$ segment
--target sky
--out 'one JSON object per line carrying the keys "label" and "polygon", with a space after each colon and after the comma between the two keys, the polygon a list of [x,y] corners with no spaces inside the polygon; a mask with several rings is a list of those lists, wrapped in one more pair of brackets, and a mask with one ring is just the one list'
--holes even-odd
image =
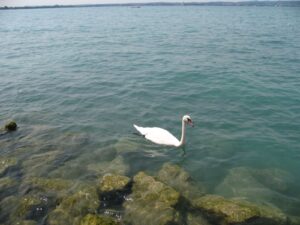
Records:
{"label": "sky", "polygon": [[[3,6],[28,6],[49,5],[57,5],[55,4],[62,5],[67,5],[84,4],[88,4],[119,3],[133,3],[154,2],[201,2],[214,1],[218,1],[216,0],[0,0],[0,7]],[[229,1],[233,2],[234,1],[239,1],[237,0],[221,0],[224,1]]]}

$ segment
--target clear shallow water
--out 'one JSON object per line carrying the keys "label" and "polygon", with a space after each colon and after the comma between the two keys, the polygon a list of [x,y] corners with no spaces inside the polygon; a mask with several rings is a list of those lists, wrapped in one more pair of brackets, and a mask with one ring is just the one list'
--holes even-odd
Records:
{"label": "clear shallow water", "polygon": [[[208,193],[222,194],[227,197],[238,197],[273,205],[294,216],[300,215],[300,137],[300,16],[298,8],[208,7],[147,7],[138,9],[122,7],[107,8],[85,8],[0,11],[0,118],[1,124],[10,119],[16,120],[20,129],[15,133],[0,137],[1,157],[16,157],[21,167],[7,174],[20,181],[32,176],[50,177],[81,180],[96,180],[99,164],[112,167],[118,171],[130,176],[141,170],[154,174],[164,163],[170,161],[180,165],[206,187]],[[188,113],[194,119],[196,127],[187,130],[187,143],[185,151],[153,145],[133,134],[133,123],[145,126],[160,126],[166,128],[179,137],[181,116]],[[255,182],[239,182],[247,176],[254,177]]]}

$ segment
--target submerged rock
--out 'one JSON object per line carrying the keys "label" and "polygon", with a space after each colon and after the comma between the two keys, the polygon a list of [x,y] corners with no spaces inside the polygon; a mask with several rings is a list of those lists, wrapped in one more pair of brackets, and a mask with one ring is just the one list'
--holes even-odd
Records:
{"label": "submerged rock", "polygon": [[139,145],[136,141],[136,140],[132,138],[126,137],[127,138],[122,138],[115,144],[115,148],[118,154],[119,153],[125,153],[138,151],[139,147]]}
{"label": "submerged rock", "polygon": [[21,187],[22,188],[36,189],[43,192],[54,192],[65,191],[69,189],[72,186],[73,182],[69,180],[60,179],[58,178],[54,178],[50,179],[46,178],[33,177],[31,178],[27,178],[23,183]]}
{"label": "submerged rock", "polygon": [[85,186],[73,194],[64,197],[53,211],[48,214],[47,219],[47,224],[52,225],[75,225],[79,224],[82,217],[89,213],[96,213],[100,203],[98,196],[97,191],[95,187],[89,187]]}
{"label": "submerged rock", "polygon": [[175,189],[177,191],[186,198],[189,199],[193,199],[193,198],[202,196],[204,193],[204,187],[202,187],[192,179],[192,177],[183,169],[179,166],[174,164],[169,163],[165,163],[162,168],[159,172],[157,178],[161,181]]}
{"label": "submerged rock", "polygon": [[249,202],[240,201],[236,200],[232,200],[226,199],[220,196],[212,195],[207,195],[193,201],[193,205],[197,208],[204,212],[212,219],[214,223],[225,225],[242,224],[273,225],[288,225],[288,220],[286,216],[279,209],[266,207],[264,206],[259,206]]}
{"label": "submerged rock", "polygon": [[101,176],[105,175],[103,174],[111,173],[116,174],[125,175],[128,173],[129,169],[129,165],[125,163],[123,157],[119,155],[114,159],[112,161],[108,161],[91,164],[90,163],[87,167],[87,169],[96,173],[96,175]]}
{"label": "submerged rock", "polygon": [[179,201],[180,194],[172,188],[159,181],[155,180],[153,177],[149,176],[143,172],[139,172],[134,178],[134,181],[132,190],[132,194],[128,196],[127,200],[124,204],[125,210],[125,221],[130,223],[133,225],[140,225],[143,220],[143,224],[152,225],[163,225],[172,223],[178,220],[179,214],[174,208],[174,207]]}
{"label": "submerged rock", "polygon": [[16,166],[17,164],[17,160],[15,158],[3,157],[0,156],[0,176],[2,176],[6,171],[12,167]]}
{"label": "submerged rock", "polygon": [[88,187],[80,190],[68,197],[64,198],[58,208],[66,212],[70,215],[77,216],[82,216],[88,213],[96,213],[100,203],[96,188],[94,187]]}
{"label": "submerged rock", "polygon": [[289,190],[289,188],[294,184],[292,184],[295,179],[293,176],[286,171],[276,168],[268,168],[266,169],[260,169],[262,170],[257,169],[252,171],[253,176],[261,183],[267,187],[273,190],[280,192],[285,192]]}
{"label": "submerged rock", "polygon": [[99,188],[101,192],[108,192],[121,190],[125,188],[129,183],[131,179],[125,176],[109,174],[105,174],[101,180]]}
{"label": "submerged rock", "polygon": [[9,132],[14,131],[17,129],[17,125],[15,121],[11,121],[7,123],[6,123],[4,127],[5,130]]}
{"label": "submerged rock", "polygon": [[88,214],[81,220],[80,225],[119,225],[120,223],[116,221],[109,217],[96,215],[92,214]]}
{"label": "submerged rock", "polygon": [[14,193],[17,183],[17,181],[9,177],[3,177],[5,178],[0,178],[0,200],[3,196],[7,195],[6,196]]}
{"label": "submerged rock", "polygon": [[[235,167],[237,168],[230,169],[227,175],[221,183],[217,186],[215,190],[215,194],[219,194],[225,197],[234,198],[238,198],[260,204],[266,204],[270,205],[272,204],[277,207],[281,207],[287,211],[295,214],[296,216],[299,211],[300,206],[300,202],[297,198],[292,198],[276,191],[276,190],[280,189],[285,188],[284,182],[280,179],[272,178],[262,178],[265,176],[261,174],[259,179],[256,178],[257,174],[256,170],[244,167]],[[276,188],[272,189],[271,184],[278,187]],[[268,184],[268,188],[265,184]]]}

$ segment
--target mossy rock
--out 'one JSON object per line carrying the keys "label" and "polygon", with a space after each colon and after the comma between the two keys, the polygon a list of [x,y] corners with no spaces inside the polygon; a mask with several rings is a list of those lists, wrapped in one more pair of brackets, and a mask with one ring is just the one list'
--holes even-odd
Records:
{"label": "mossy rock", "polygon": [[180,196],[177,191],[143,172],[140,172],[134,177],[133,182],[132,194],[127,197],[127,201],[124,203],[125,211],[125,221],[134,225],[140,225],[142,220],[144,224],[151,225],[163,225],[173,223],[179,219],[179,213],[173,208],[179,201]]}
{"label": "mossy rock", "polygon": [[0,176],[2,176],[8,169],[17,165],[17,161],[16,158],[5,157],[1,157],[0,155]]}
{"label": "mossy rock", "polygon": [[37,225],[38,223],[36,221],[32,220],[20,220],[22,221],[17,221],[16,220],[15,225]]}
{"label": "mossy rock", "polygon": [[287,224],[287,218],[280,210],[263,206],[259,206],[249,202],[234,200],[226,199],[220,196],[212,195],[207,195],[193,201],[193,205],[197,208],[203,211],[215,222],[223,225],[244,224],[275,225],[283,225]]}
{"label": "mossy rock", "polygon": [[45,224],[50,225],[79,225],[80,218],[72,216],[73,215],[67,214],[69,213],[61,209],[56,209],[49,213],[46,219],[47,223]]}
{"label": "mossy rock", "polygon": [[119,155],[111,161],[106,161],[97,163],[89,164],[87,167],[87,169],[95,173],[96,175],[101,176],[106,175],[104,174],[110,173],[124,175],[128,173],[129,169],[129,165],[125,163],[123,157]]}
{"label": "mossy rock", "polygon": [[198,183],[196,183],[193,179],[184,169],[177,165],[169,163],[165,163],[161,169],[158,174],[157,179],[172,187],[173,188],[186,198],[189,199],[194,199],[194,198],[203,196],[205,192],[205,188]]}
{"label": "mossy rock", "polygon": [[43,192],[52,192],[50,191],[56,192],[69,190],[73,183],[73,182],[69,180],[67,180],[56,178],[45,178],[33,177],[26,180],[25,180],[23,185],[28,186],[32,189],[37,189]]}
{"label": "mossy rock", "polygon": [[96,215],[92,214],[88,214],[81,220],[80,225],[120,225],[120,223],[109,217]]}
{"label": "mossy rock", "polygon": [[88,187],[90,188],[84,188],[69,196],[63,199],[58,207],[58,209],[59,209],[65,212],[70,215],[77,216],[82,216],[88,213],[96,213],[100,203],[96,188],[92,187]]}
{"label": "mossy rock", "polygon": [[100,182],[99,190],[102,192],[106,192],[117,191],[125,189],[128,185],[131,179],[125,176],[111,174],[107,174],[105,175],[104,175]]}
{"label": "mossy rock", "polygon": [[9,177],[2,177],[4,178],[0,178],[0,193],[8,189],[10,189],[14,187],[15,185],[16,187],[17,181]]}
{"label": "mossy rock", "polygon": [[14,131],[17,129],[17,125],[15,121],[11,121],[7,123],[6,123],[4,127],[5,130],[9,132]]}

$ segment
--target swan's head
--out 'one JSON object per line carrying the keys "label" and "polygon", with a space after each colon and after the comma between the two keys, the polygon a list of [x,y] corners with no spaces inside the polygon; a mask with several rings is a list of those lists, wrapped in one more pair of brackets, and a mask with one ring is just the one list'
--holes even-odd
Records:
{"label": "swan's head", "polygon": [[182,120],[187,124],[193,127],[194,125],[190,116],[189,115],[185,115],[185,117],[184,115]]}

